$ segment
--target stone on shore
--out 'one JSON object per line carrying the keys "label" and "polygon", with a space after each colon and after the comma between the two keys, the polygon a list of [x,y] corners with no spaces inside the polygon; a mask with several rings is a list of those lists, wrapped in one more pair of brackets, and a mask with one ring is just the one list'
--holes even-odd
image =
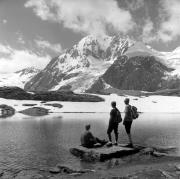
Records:
{"label": "stone on shore", "polygon": [[22,106],[36,106],[38,104],[22,104]]}
{"label": "stone on shore", "polygon": [[51,106],[57,108],[62,108],[64,106],[58,103],[48,103],[43,105],[47,106]]}
{"label": "stone on shore", "polygon": [[3,104],[1,105],[0,106],[0,118],[4,118],[12,116],[15,114],[15,109],[13,107]]}
{"label": "stone on shore", "polygon": [[19,112],[26,115],[33,116],[41,116],[48,115],[49,111],[48,109],[40,107],[33,107],[31,108],[30,108],[20,111]]}
{"label": "stone on shore", "polygon": [[140,147],[130,148],[122,146],[118,146],[106,147],[107,146],[102,147],[89,149],[81,146],[76,146],[78,147],[72,148],[71,147],[70,151],[73,155],[82,159],[83,160],[91,162],[100,161],[104,161],[108,159],[115,158],[117,158],[129,155],[134,154],[140,151]]}

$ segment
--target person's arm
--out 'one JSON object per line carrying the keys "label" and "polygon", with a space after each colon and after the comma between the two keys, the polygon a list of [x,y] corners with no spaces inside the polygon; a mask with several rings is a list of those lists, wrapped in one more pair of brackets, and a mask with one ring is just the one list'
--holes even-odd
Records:
{"label": "person's arm", "polygon": [[110,122],[111,124],[111,122],[113,118],[113,108],[110,112],[109,124]]}
{"label": "person's arm", "polygon": [[128,117],[128,106],[126,106],[125,109],[124,113],[125,113],[124,119],[125,121]]}

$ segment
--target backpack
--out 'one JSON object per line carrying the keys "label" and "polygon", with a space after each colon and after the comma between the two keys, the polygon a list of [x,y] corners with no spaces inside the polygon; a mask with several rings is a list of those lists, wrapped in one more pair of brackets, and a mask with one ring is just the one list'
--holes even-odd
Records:
{"label": "backpack", "polygon": [[135,106],[131,106],[131,111],[132,119],[137,119],[139,116],[137,108]]}
{"label": "backpack", "polygon": [[121,123],[122,121],[122,119],[120,111],[117,109],[116,108],[117,113],[116,117],[116,121],[117,123]]}

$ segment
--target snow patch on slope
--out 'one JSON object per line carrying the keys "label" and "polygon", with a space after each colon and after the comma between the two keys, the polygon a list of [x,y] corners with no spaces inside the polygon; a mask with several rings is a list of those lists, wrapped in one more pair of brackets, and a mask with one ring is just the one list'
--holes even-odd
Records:
{"label": "snow patch on slope", "polygon": [[[75,102],[53,101],[53,102],[54,103],[58,103],[63,105],[63,107],[59,109],[51,106],[45,106],[42,102],[41,104],[40,101],[15,100],[9,100],[1,98],[0,99],[1,103],[9,105],[13,107],[18,111],[23,110],[28,108],[30,107],[24,106],[22,105],[25,104],[37,104],[36,107],[43,107],[48,109],[52,112],[57,112],[61,113],[68,112],[90,112],[95,113],[93,112],[102,113],[109,113],[111,109],[111,105],[110,105],[112,101],[116,101],[118,109],[122,112],[124,112],[124,100],[126,97],[130,98],[130,102],[132,106],[133,105],[137,107],[139,112],[158,113],[179,113],[180,111],[180,99],[179,97],[167,96],[153,96],[145,97],[123,96],[119,96],[115,94],[110,94],[112,95],[97,95],[105,99],[105,101],[103,102]],[[47,103],[53,103],[49,102]]]}

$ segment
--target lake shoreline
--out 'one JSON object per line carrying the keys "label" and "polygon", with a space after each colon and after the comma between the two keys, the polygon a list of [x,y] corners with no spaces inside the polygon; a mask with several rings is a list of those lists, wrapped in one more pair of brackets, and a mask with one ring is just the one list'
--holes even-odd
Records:
{"label": "lake shoreline", "polygon": [[83,177],[88,179],[95,178],[123,178],[127,179],[134,178],[144,178],[148,179],[155,178],[162,178],[173,177],[177,178],[180,177],[180,171],[177,167],[180,163],[180,159],[178,156],[177,158],[171,157],[173,158],[168,157],[165,157],[161,158],[146,159],[143,161],[131,161],[130,163],[126,164],[118,165],[118,164],[109,169],[99,169],[94,173],[90,173],[86,174],[82,177],[77,177],[78,179],[82,179]]}
{"label": "lake shoreline", "polygon": [[106,179],[121,178],[125,179],[138,178],[144,178],[148,179],[155,178],[168,178],[172,177],[176,178],[180,177],[180,157],[167,157],[169,156],[161,157],[154,157],[147,155],[142,156],[139,162],[136,155],[127,158],[128,162],[122,164],[122,159],[114,159],[106,162],[111,162],[111,166],[109,168],[105,168],[101,162],[98,167],[93,170],[78,170],[82,172],[74,172],[68,171],[68,169],[63,171],[62,173],[56,172],[56,170],[52,168],[43,168],[21,169],[17,170],[9,169],[0,170],[0,178],[17,179],[25,177],[29,179],[33,178],[42,179],[57,179],[61,178],[66,179],[100,179],[98,178]]}
{"label": "lake shoreline", "polygon": [[[123,113],[125,105],[124,104],[124,99],[128,97],[130,100],[130,104],[137,107],[138,111],[138,112],[145,113],[180,113],[180,107],[179,109],[180,101],[180,97],[168,96],[153,96],[145,97],[123,96],[119,96],[115,94],[111,94],[113,95],[98,95],[99,98],[104,99],[104,101],[98,102],[87,102],[83,101],[79,102],[71,101],[49,101],[21,100],[16,100],[10,99],[0,98],[1,104],[5,104],[13,107],[18,111],[26,109],[31,106],[42,107],[51,110],[48,112],[61,113],[109,113],[111,107],[110,105],[112,101],[116,101],[118,109]],[[56,104],[56,106],[52,104],[52,103]],[[61,106],[63,107],[58,107],[58,105]]]}

